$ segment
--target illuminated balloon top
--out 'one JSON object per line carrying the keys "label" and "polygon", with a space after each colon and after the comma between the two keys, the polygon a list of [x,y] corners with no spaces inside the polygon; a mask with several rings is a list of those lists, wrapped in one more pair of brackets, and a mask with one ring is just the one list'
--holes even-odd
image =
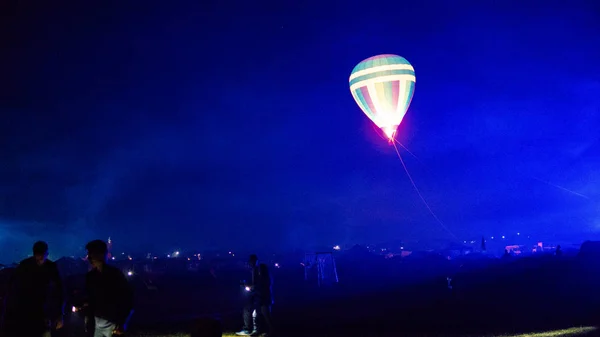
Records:
{"label": "illuminated balloon top", "polygon": [[404,58],[397,55],[385,54],[371,57],[364,60],[354,67],[349,79],[350,90],[356,102],[362,110],[377,126],[381,128],[391,142],[394,138],[396,130],[407,111],[413,97],[416,79],[413,66]]}

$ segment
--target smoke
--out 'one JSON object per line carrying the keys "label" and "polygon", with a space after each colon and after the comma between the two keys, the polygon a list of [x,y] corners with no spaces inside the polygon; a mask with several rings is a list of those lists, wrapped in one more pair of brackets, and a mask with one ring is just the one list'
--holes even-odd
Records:
{"label": "smoke", "polygon": [[63,226],[55,224],[32,222],[16,221],[0,219],[0,247],[2,247],[2,254],[0,263],[7,264],[19,261],[31,255],[33,243],[39,240],[45,241],[49,244],[50,258],[55,259],[65,256],[70,256],[76,254],[83,253],[83,248],[88,240],[95,237],[94,231],[82,226]]}
{"label": "smoke", "polygon": [[51,256],[58,258],[64,255],[83,253],[83,247],[88,240],[102,238],[106,235],[106,228],[112,225],[102,222],[102,215],[111,201],[118,197],[127,186],[128,179],[145,166],[151,150],[144,142],[150,137],[137,138],[116,148],[103,148],[101,152],[93,152],[86,146],[82,146],[76,142],[67,141],[41,146],[32,151],[20,154],[13,160],[11,165],[3,165],[0,173],[4,179],[0,191],[0,247],[2,247],[2,263],[9,263],[17,261],[30,255],[32,244],[39,239],[48,242]]}

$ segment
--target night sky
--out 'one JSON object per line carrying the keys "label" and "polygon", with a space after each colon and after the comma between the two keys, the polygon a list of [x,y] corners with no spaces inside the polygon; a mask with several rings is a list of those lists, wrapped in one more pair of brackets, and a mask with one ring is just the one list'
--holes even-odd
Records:
{"label": "night sky", "polygon": [[87,240],[112,236],[118,249],[167,251],[173,249],[274,249],[371,242],[399,239],[425,245],[453,240],[429,213],[411,185],[394,150],[355,104],[348,87],[348,78],[355,64],[368,57],[385,53],[401,54],[415,66],[417,81],[413,102],[398,131],[398,140],[416,156],[401,150],[410,174],[438,217],[460,240],[520,232],[532,236],[593,237],[600,229],[600,6],[597,1],[324,1],[224,1],[80,1],[66,2],[2,1],[1,12],[0,113],[0,242],[2,261],[24,256],[36,239],[47,239],[54,255],[77,253]]}

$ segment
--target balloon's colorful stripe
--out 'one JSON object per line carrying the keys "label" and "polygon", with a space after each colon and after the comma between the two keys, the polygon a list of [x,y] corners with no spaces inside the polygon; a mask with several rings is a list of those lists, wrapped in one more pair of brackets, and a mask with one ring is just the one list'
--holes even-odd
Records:
{"label": "balloon's colorful stripe", "polygon": [[354,86],[362,82],[367,82],[371,80],[386,78],[403,77],[415,79],[415,74],[414,69],[389,69],[393,67],[388,66],[386,67],[379,67],[382,69],[377,69],[373,72],[366,72],[357,76],[351,76],[350,81],[350,87]]}

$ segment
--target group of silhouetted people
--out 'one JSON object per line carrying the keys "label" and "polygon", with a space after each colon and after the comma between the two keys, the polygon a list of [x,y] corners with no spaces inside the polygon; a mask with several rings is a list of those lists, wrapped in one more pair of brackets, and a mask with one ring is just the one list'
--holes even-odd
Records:
{"label": "group of silhouetted people", "polygon": [[[42,241],[37,241],[33,247],[33,256],[20,262],[10,279],[4,304],[2,322],[2,333],[7,337],[27,337],[50,336],[52,330],[58,330],[62,328],[64,323],[65,292],[58,268],[55,262],[48,260],[48,244]],[[94,328],[87,334],[97,337],[109,337],[124,333],[133,312],[133,291],[124,275],[118,268],[107,264],[108,252],[107,244],[100,240],[93,240],[86,245],[87,257],[91,268],[86,275],[85,292],[85,298],[76,309],[86,315],[88,321],[93,322]]]}
{"label": "group of silhouetted people", "polygon": [[[21,261],[11,276],[5,299],[0,322],[0,332],[6,337],[50,337],[53,330],[61,330],[64,324],[65,292],[59,271],[56,263],[48,259],[48,244],[39,240],[33,246],[33,256]],[[124,334],[133,313],[133,290],[122,271],[108,263],[108,246],[103,240],[93,240],[86,245],[87,257],[90,267],[85,279],[85,299],[72,309],[85,315],[87,335],[95,337],[107,337]],[[268,268],[265,264],[259,263],[256,255],[251,255],[248,264],[251,270],[250,281],[243,284],[246,302],[243,313],[244,328],[236,334],[242,336],[269,335],[273,333],[273,325],[271,315],[272,298],[271,279]]]}

